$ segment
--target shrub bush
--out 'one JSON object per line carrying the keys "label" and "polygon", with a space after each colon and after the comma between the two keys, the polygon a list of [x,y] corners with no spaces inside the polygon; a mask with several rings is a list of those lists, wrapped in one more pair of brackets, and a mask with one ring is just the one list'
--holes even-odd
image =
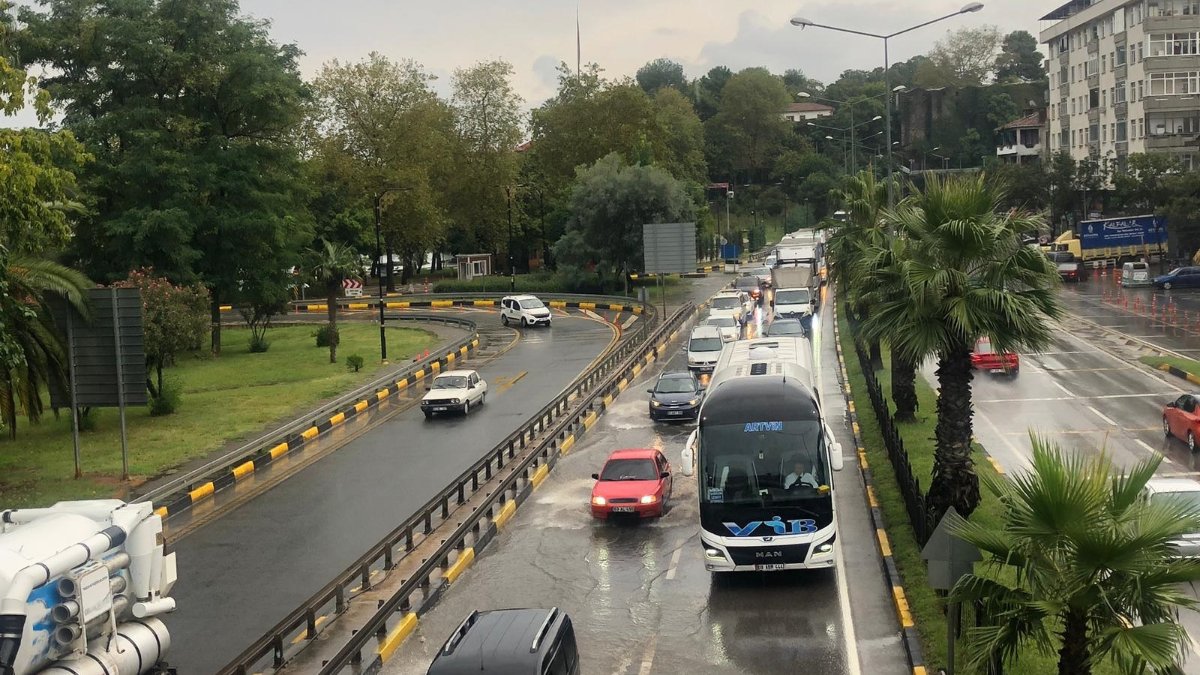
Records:
{"label": "shrub bush", "polygon": [[348,369],[356,373],[360,371],[364,364],[364,360],[362,356],[355,354],[346,357],[346,364]]}
{"label": "shrub bush", "polygon": [[340,336],[338,330],[334,327],[324,323],[314,334],[317,348],[328,347],[332,344],[340,344]]}
{"label": "shrub bush", "polygon": [[265,335],[252,335],[249,341],[249,351],[252,353],[263,353],[268,351],[270,343],[266,338]]}
{"label": "shrub bush", "polygon": [[78,423],[80,432],[83,433],[97,430],[100,414],[100,410],[92,407],[80,407],[78,415]]}
{"label": "shrub bush", "polygon": [[[539,272],[515,277],[515,293],[585,293],[592,294],[619,293],[622,287],[620,278],[607,278],[603,280],[596,273],[577,268],[569,268],[565,266],[557,272]],[[436,293],[473,293],[486,292],[505,293],[510,292],[510,277],[502,275],[494,275],[486,277],[477,277],[469,281],[455,279],[439,281],[433,285],[432,291]]]}
{"label": "shrub bush", "polygon": [[172,414],[176,411],[179,405],[181,397],[181,387],[178,382],[171,378],[165,379],[159,392],[158,396],[152,396],[149,403],[149,407],[151,416],[162,416]]}

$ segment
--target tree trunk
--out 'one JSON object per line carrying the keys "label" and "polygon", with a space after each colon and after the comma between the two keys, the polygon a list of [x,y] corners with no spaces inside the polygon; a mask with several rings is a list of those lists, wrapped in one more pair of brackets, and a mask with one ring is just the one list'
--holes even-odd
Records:
{"label": "tree trunk", "polygon": [[953,506],[962,517],[968,517],[980,502],[979,484],[971,456],[972,422],[973,413],[971,392],[972,370],[970,351],[964,340],[940,356],[937,372],[939,386],[935,435],[935,462],[928,497],[929,505],[937,523],[949,507]]}
{"label": "tree trunk", "polygon": [[220,306],[220,302],[218,294],[214,291],[212,295],[210,308],[211,324],[211,353],[215,356],[219,356],[221,349],[221,323],[222,325]]}
{"label": "tree trunk", "polygon": [[1089,661],[1090,656],[1089,652],[1086,615],[1079,609],[1069,609],[1063,621],[1062,644],[1059,652],[1058,675],[1090,675],[1092,671]]}
{"label": "tree trunk", "polygon": [[916,373],[916,366],[893,351],[891,355],[891,397],[896,407],[895,420],[901,422],[914,422],[918,403],[915,385]]}
{"label": "tree trunk", "polygon": [[881,345],[879,341],[875,340],[869,343],[869,357],[873,370],[882,370],[883,366]]}
{"label": "tree trunk", "polygon": [[331,364],[337,362],[337,346],[338,342],[337,323],[337,285],[330,283],[327,287],[327,316],[330,335],[329,346]]}

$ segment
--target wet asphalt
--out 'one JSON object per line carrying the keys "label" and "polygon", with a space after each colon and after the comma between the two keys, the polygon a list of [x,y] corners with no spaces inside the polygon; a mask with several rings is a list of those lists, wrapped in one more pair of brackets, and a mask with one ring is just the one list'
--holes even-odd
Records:
{"label": "wet asphalt", "polygon": [[[679,473],[680,451],[695,423],[653,423],[648,416],[647,389],[660,371],[686,369],[686,358],[677,344],[669,348],[670,360],[637,379],[520,509],[494,542],[430,611],[383,671],[392,675],[424,674],[434,654],[455,627],[473,610],[513,607],[558,607],[569,614],[575,624],[583,673],[635,675],[654,673],[882,673],[907,673],[897,621],[874,542],[853,442],[845,421],[845,405],[837,384],[831,323],[817,321],[821,339],[814,342],[823,364],[820,379],[826,412],[843,446],[845,468],[834,481],[843,563],[838,569],[810,572],[742,573],[717,581],[704,569],[699,539],[696,481]],[[594,522],[587,506],[595,473],[612,450],[630,447],[657,447],[674,463],[674,491],[669,512],[660,520],[620,524]],[[761,328],[762,310],[758,313],[754,328]]]}
{"label": "wet asphalt", "polygon": [[[372,418],[353,419],[319,441],[326,446],[351,439],[345,446],[304,467],[300,457],[284,481],[266,474],[225,493],[191,515],[195,522],[172,522],[176,531],[193,524],[199,528],[172,543],[178,559],[178,584],[173,592],[179,608],[167,620],[173,637],[169,662],[183,673],[213,673],[329,581],[549,401],[601,353],[615,335],[612,325],[577,312],[562,312],[551,329],[525,329],[518,344],[479,371],[490,385],[486,404],[465,417],[453,415],[428,421],[415,406],[388,418],[386,407]],[[219,506],[234,508],[205,523],[211,511]],[[260,480],[279,482],[262,495]]]}

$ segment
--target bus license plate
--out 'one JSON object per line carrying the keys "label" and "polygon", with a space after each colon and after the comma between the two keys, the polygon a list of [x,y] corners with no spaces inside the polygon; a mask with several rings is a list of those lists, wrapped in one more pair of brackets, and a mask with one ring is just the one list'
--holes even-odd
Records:
{"label": "bus license plate", "polygon": [[785,565],[781,564],[755,564],[755,571],[779,571],[785,569]]}
{"label": "bus license plate", "polygon": [[631,513],[635,511],[635,508],[632,506],[614,506],[611,511],[618,513]]}

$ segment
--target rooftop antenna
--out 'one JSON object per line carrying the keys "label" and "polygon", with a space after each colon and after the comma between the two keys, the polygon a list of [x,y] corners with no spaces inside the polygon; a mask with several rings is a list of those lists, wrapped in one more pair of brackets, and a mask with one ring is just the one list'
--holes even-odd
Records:
{"label": "rooftop antenna", "polygon": [[577,52],[577,78],[581,76],[581,49],[580,26],[580,9],[579,0],[577,0],[576,5]]}

